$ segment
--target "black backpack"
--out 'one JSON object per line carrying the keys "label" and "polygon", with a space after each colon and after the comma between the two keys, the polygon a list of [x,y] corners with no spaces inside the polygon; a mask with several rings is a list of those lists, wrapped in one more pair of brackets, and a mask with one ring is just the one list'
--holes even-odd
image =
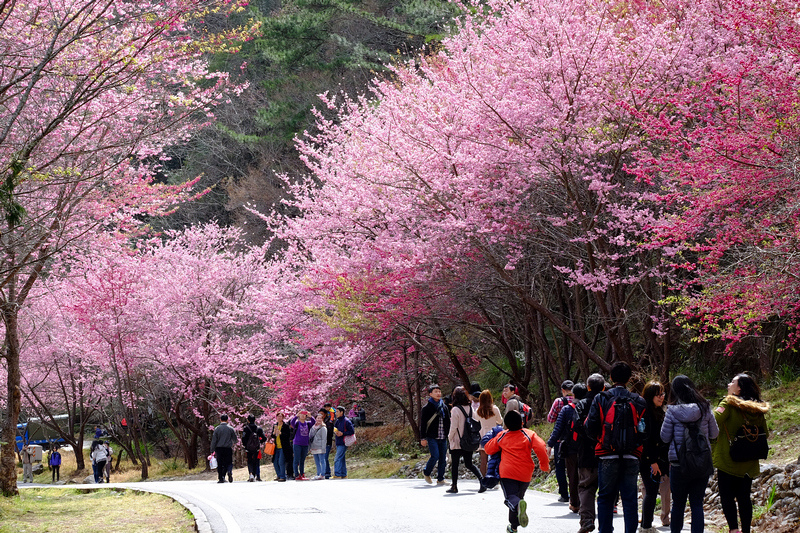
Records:
{"label": "black backpack", "polygon": [[709,477],[713,472],[713,464],[711,450],[707,439],[700,429],[700,421],[684,423],[684,442],[677,450],[678,462],[680,466],[681,474],[685,479],[700,479]]}
{"label": "black backpack", "polygon": [[472,417],[472,408],[470,405],[469,416],[464,410],[462,406],[458,406],[459,410],[465,415],[464,433],[460,435],[460,445],[462,450],[472,452],[477,451],[480,446],[480,442],[481,438],[480,433],[481,426],[480,422]]}
{"label": "black backpack", "polygon": [[619,396],[601,393],[613,398],[613,402],[607,411],[603,415],[603,424],[599,444],[600,448],[608,454],[631,455],[641,446],[643,439],[643,423],[641,415],[633,403],[633,398],[626,395]]}
{"label": "black backpack", "polygon": [[247,440],[245,445],[245,449],[249,452],[253,452],[253,453],[258,451],[260,447],[260,440],[257,434],[257,428],[256,430],[252,430]]}

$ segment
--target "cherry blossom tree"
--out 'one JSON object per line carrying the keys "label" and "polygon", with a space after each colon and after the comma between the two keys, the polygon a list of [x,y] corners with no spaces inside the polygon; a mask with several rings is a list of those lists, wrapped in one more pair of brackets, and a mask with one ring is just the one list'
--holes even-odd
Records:
{"label": "cherry blossom tree", "polygon": [[139,1],[115,0],[21,0],[0,2],[0,40],[3,51],[0,67],[0,201],[4,225],[0,243],[0,309],[3,318],[7,377],[7,413],[3,427],[0,489],[4,495],[16,494],[14,434],[20,408],[20,355],[19,312],[53,255],[99,228],[125,233],[136,226],[141,217],[166,213],[188,196],[188,185],[166,186],[153,182],[165,146],[185,140],[194,128],[209,121],[214,105],[222,99],[227,84],[224,76],[210,75],[200,54],[204,44],[193,38],[188,30],[194,15],[226,3],[196,0]]}
{"label": "cherry blossom tree", "polygon": [[[558,383],[575,363],[586,374],[591,366],[606,369],[614,359],[638,364],[642,355],[663,362],[667,351],[655,323],[666,318],[654,308],[663,296],[658,253],[641,247],[657,213],[648,195],[653,190],[627,169],[636,151],[648,142],[639,124],[639,113],[656,114],[664,107],[660,96],[671,94],[702,75],[702,64],[692,42],[707,20],[694,8],[675,1],[656,6],[638,2],[565,1],[468,5],[458,35],[444,41],[442,49],[394,69],[392,78],[374,81],[372,93],[354,101],[326,94],[324,103],[340,113],[335,121],[320,116],[320,135],[308,135],[298,143],[311,175],[295,187],[296,209],[303,214],[277,229],[312,287],[322,288],[334,280],[364,281],[378,269],[397,280],[363,300],[363,311],[393,300],[412,315],[421,309],[403,294],[441,295],[440,306],[469,303],[468,312],[451,313],[474,319],[471,325],[513,358],[522,353],[525,363],[514,370],[518,385]],[[454,299],[461,286],[484,291]],[[339,312],[335,304],[323,306],[329,315]],[[518,321],[512,328],[504,319]]]}
{"label": "cherry blossom tree", "polygon": [[724,51],[709,57],[706,74],[695,83],[663,98],[665,114],[643,118],[650,135],[660,142],[648,154],[642,154],[637,171],[644,179],[662,182],[666,193],[661,198],[670,216],[661,218],[655,228],[655,245],[666,251],[679,273],[674,286],[682,292],[670,300],[683,323],[700,341],[723,338],[731,351],[736,343],[752,336],[768,335],[761,327],[769,321],[782,322],[790,328],[789,345],[796,345],[800,307],[798,296],[798,201],[797,150],[800,85],[798,81],[800,33],[798,4],[782,0],[763,2],[737,0],[709,13],[709,26],[716,29],[706,35],[706,46]]}

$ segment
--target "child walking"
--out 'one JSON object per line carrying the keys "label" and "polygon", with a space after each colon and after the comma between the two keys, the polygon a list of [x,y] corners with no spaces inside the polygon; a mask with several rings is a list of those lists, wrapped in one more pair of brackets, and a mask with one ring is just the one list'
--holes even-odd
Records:
{"label": "child walking", "polygon": [[523,428],[522,416],[516,411],[509,411],[505,416],[504,420],[507,430],[500,433],[485,444],[485,452],[490,455],[501,452],[499,469],[501,486],[505,497],[505,504],[509,510],[509,524],[507,528],[507,533],[515,533],[520,526],[525,528],[528,524],[527,507],[524,496],[532,478],[535,466],[531,453],[535,452],[539,460],[540,467],[545,472],[549,471],[549,459],[545,443],[534,431]]}

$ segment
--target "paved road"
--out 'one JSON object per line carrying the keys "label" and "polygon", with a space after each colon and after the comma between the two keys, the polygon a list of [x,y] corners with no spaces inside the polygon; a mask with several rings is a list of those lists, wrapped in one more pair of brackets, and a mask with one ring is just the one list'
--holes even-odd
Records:
{"label": "paved road", "polygon": [[[218,484],[214,481],[175,481],[109,484],[105,485],[69,485],[70,488],[89,487],[97,488],[124,487],[163,493],[200,508],[201,533],[286,533],[323,531],[338,528],[349,533],[383,532],[388,533],[467,532],[504,533],[507,523],[507,514],[501,490],[496,489],[477,495],[477,481],[459,481],[459,494],[445,494],[448,485],[428,485],[422,480],[348,480],[268,482],[260,483],[236,482],[232,484]],[[579,526],[576,514],[570,513],[566,504],[558,503],[555,495],[529,490],[526,499],[529,503],[530,526],[520,530],[538,533],[575,533]],[[615,518],[615,531],[624,532],[621,514]],[[660,528],[660,532],[667,532],[670,528]]]}

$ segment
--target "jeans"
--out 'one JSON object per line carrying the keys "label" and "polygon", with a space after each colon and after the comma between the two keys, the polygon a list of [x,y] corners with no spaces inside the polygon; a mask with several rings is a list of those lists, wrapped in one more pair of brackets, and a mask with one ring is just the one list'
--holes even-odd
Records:
{"label": "jeans", "polygon": [[655,507],[662,480],[662,476],[653,476],[651,472],[651,464],[643,462],[640,463],[640,473],[644,488],[644,494],[642,506],[642,513],[641,528],[646,529],[652,527]]}
{"label": "jeans", "polygon": [[670,528],[671,533],[677,533],[682,530],[684,522],[684,514],[686,503],[688,497],[691,515],[691,533],[704,533],[704,519],[703,500],[709,477],[698,479],[686,479],[679,467],[670,466],[670,485],[672,493],[672,512]]}
{"label": "jeans", "polygon": [[555,475],[557,482],[559,495],[565,499],[570,497],[569,493],[566,469],[565,456],[561,452],[561,443],[556,443],[553,451],[555,459]]}
{"label": "jeans", "polygon": [[347,476],[346,461],[345,457],[347,448],[344,444],[338,445],[337,443],[336,449],[336,453],[334,463],[334,476],[342,478]]}
{"label": "jeans", "polygon": [[427,441],[431,456],[426,465],[423,471],[424,474],[429,476],[432,474],[434,465],[438,464],[437,473],[437,481],[443,481],[445,476],[447,459],[446,453],[447,451],[447,439],[427,439]]}
{"label": "jeans", "polygon": [[283,448],[276,448],[273,458],[273,465],[278,479],[286,479],[285,459],[284,452]]}
{"label": "jeans", "polygon": [[105,471],[106,461],[104,460],[102,461],[98,461],[95,465],[95,469],[94,475],[95,483],[102,483],[104,478],[103,476]]}
{"label": "jeans", "polygon": [[316,471],[317,476],[321,476],[324,477],[326,470],[326,453],[318,453],[313,455],[314,461],[315,461]]}
{"label": "jeans", "polygon": [[324,475],[327,480],[331,477],[331,470],[329,457],[332,447],[331,445],[327,445],[325,455],[324,454],[325,468]]}
{"label": "jeans", "polygon": [[306,457],[308,453],[308,446],[303,446],[295,444],[293,446],[293,468],[295,476],[300,477],[298,476],[304,475],[304,466]]}
{"label": "jeans", "polygon": [[599,533],[613,533],[613,509],[618,493],[622,501],[625,529],[625,533],[636,533],[638,526],[638,488],[639,460],[623,458],[605,459],[600,458],[598,462],[598,482],[597,515]]}
{"label": "jeans", "polygon": [[741,533],[750,533],[752,519],[753,509],[751,497],[752,480],[749,476],[741,477],[735,476],[718,470],[718,480],[720,504],[730,530],[739,529],[739,522],[737,519],[737,503],[738,505],[738,517],[741,521]]}
{"label": "jeans", "polygon": [[508,518],[512,529],[516,530],[520,526],[518,518],[518,503],[523,499],[530,482],[525,482],[511,479],[501,478],[500,483],[504,494],[505,504],[509,510]]}

